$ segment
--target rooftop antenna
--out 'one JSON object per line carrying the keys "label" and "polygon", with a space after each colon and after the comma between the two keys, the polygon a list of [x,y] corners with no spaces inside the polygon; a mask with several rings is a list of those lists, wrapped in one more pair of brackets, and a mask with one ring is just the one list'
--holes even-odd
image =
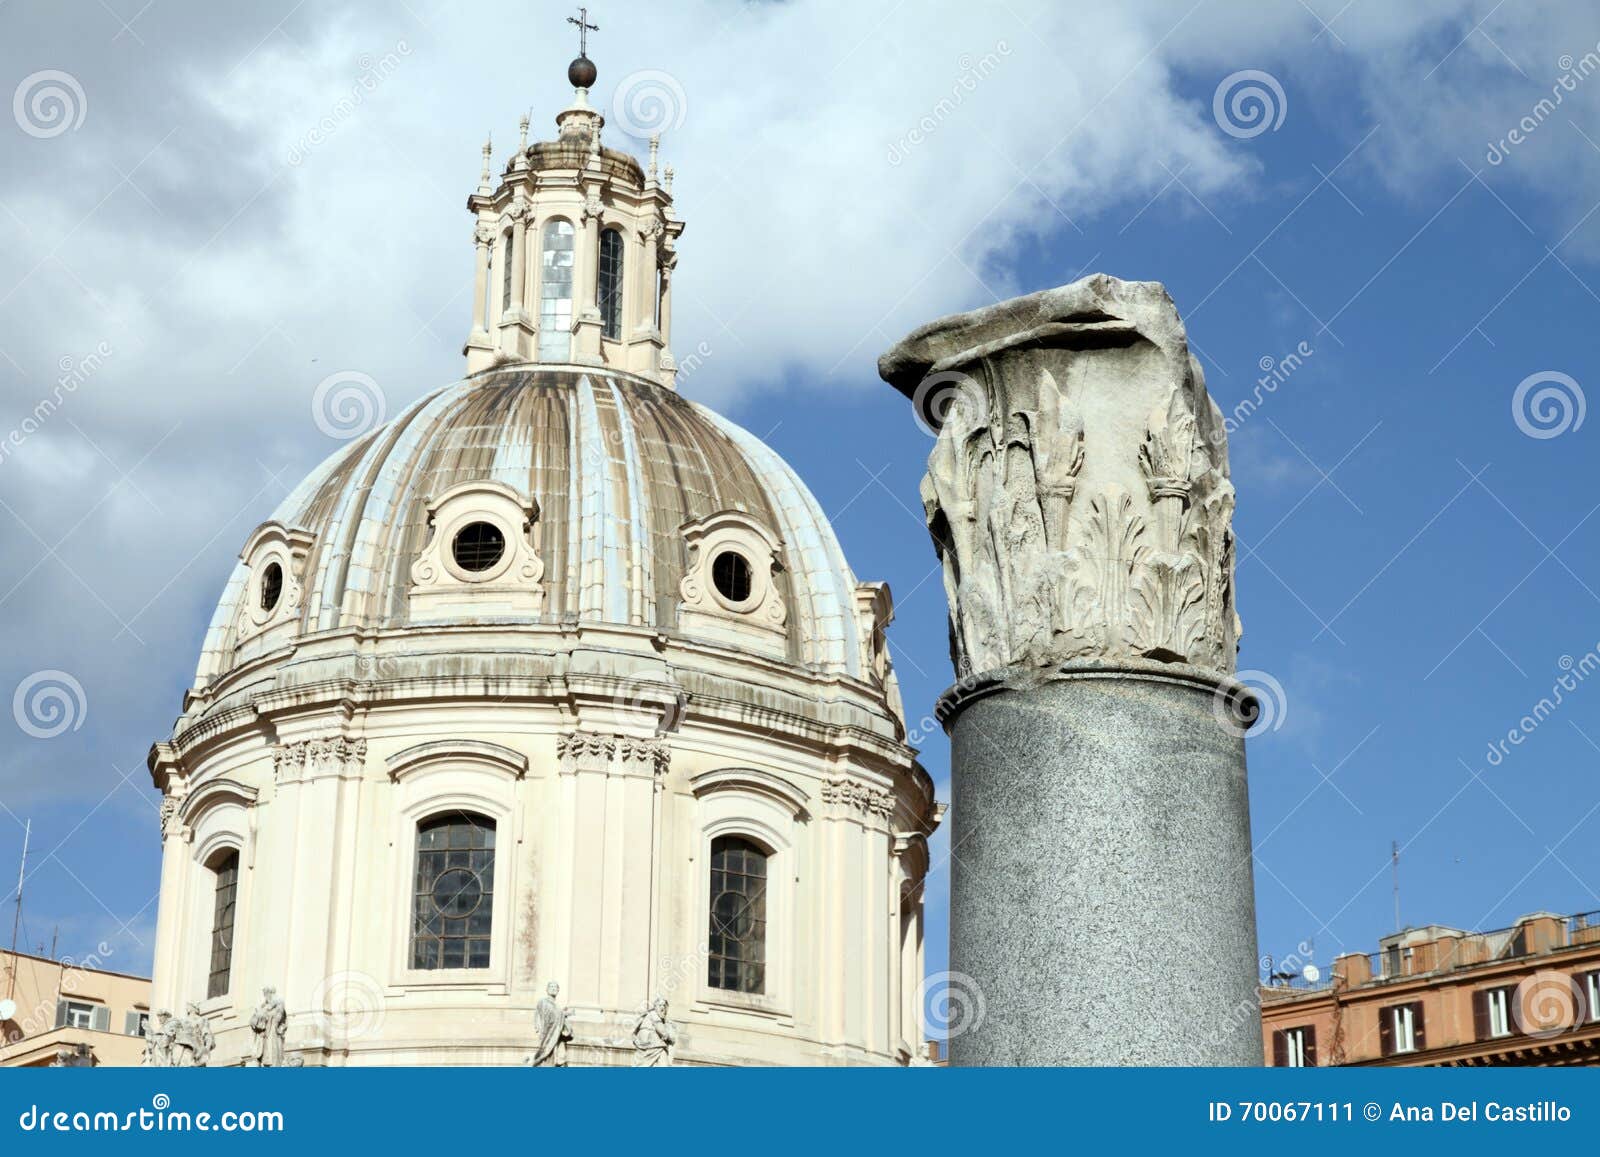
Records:
{"label": "rooftop antenna", "polygon": [[1398,872],[1400,849],[1397,841],[1392,841],[1391,865],[1392,871],[1395,930],[1397,932],[1401,931],[1400,888]]}
{"label": "rooftop antenna", "polygon": [[22,904],[27,852],[31,836],[31,819],[25,822],[25,836],[15,900],[15,910],[11,948],[11,971],[7,999],[14,998],[17,968],[16,952]]}

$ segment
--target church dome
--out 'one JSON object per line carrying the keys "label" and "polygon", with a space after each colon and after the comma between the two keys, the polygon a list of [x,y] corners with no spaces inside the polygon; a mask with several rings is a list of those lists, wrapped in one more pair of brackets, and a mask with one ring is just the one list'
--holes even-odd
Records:
{"label": "church dome", "polygon": [[[816,674],[864,678],[871,656],[873,623],[858,621],[856,581],[822,509],[788,464],[753,435],[672,390],[623,372],[576,367],[522,367],[483,372],[432,392],[389,423],[332,454],[285,499],[266,525],[277,533],[253,536],[220,601],[204,646],[196,687],[213,683],[243,661],[320,633],[376,632],[410,626],[518,624],[553,635],[588,622],[634,627],[711,646],[741,648]],[[416,569],[434,538],[448,532],[451,511],[441,520],[440,497],[486,483],[484,518],[505,541],[508,556],[519,540],[540,565],[538,601],[473,597],[473,583],[457,584],[463,598],[440,598]],[[732,576],[750,591],[694,590],[698,574],[735,549],[750,573]],[[283,608],[273,622],[259,623],[267,570],[290,576]],[[719,519],[724,554],[705,560],[694,531]],[[303,561],[274,543],[299,539]],[[497,513],[496,505],[521,513],[527,525]]]}
{"label": "church dome", "polygon": [[886,584],[857,581],[820,506],[791,468],[757,437],[677,393],[671,307],[682,222],[654,140],[645,166],[600,144],[604,121],[580,86],[558,118],[559,141],[519,146],[496,184],[489,144],[468,207],[475,270],[463,376],[330,455],[248,536],[214,613],[181,717],[148,757],[161,802],[162,872],[151,1009],[199,1009],[225,1058],[253,1054],[259,1008],[280,1019],[282,1052],[306,1065],[908,1064],[921,1048],[927,839],[943,813],[908,737],[884,634],[893,614]]}

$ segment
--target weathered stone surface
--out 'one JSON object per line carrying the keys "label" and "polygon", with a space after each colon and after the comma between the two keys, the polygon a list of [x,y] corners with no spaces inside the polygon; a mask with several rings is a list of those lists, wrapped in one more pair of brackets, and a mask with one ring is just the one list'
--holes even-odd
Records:
{"label": "weathered stone surface", "polygon": [[950,1042],[952,1063],[965,1065],[1261,1065],[1251,851],[1242,740],[1216,723],[1209,684],[1171,676],[1089,671],[1061,677],[1027,691],[1005,690],[959,705],[953,724],[951,967],[967,975],[984,1002],[984,1017]]}
{"label": "weathered stone surface", "polygon": [[920,418],[939,430],[921,492],[928,524],[944,568],[954,663],[962,675],[1011,668],[1037,668],[1081,657],[1140,657],[1230,673],[1240,630],[1234,606],[1233,488],[1228,477],[1226,435],[1171,299],[1161,285],[1094,275],[1078,282],[937,321],[914,332],[880,359],[880,375],[914,400]]}
{"label": "weathered stone surface", "polygon": [[929,529],[944,569],[956,683],[937,708],[953,742],[951,967],[979,1010],[951,1038],[951,1060],[962,1065],[1153,1064],[1260,1064],[1251,852],[1243,743],[1234,720],[1251,716],[1231,675],[1240,630],[1234,606],[1233,503],[1222,416],[1210,399],[1173,303],[1163,287],[1099,276],[932,323],[909,336],[880,359],[880,374],[912,399],[920,420],[938,432],[921,491]]}

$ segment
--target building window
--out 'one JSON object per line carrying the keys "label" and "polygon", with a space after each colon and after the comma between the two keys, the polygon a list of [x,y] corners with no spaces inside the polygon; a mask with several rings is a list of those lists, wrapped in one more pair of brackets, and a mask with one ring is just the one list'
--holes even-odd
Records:
{"label": "building window", "polygon": [[452,550],[455,561],[462,570],[476,574],[491,569],[503,558],[506,545],[505,535],[496,525],[483,521],[474,521],[458,532],[452,544]]}
{"label": "building window", "polygon": [[226,851],[215,857],[209,866],[215,877],[215,888],[209,974],[207,988],[208,999],[226,995],[229,990],[232,952],[235,926],[235,912],[239,857],[237,851]]}
{"label": "building window", "polygon": [[95,1027],[97,1006],[86,1002],[63,1000],[58,1003],[57,1016],[57,1027],[69,1027],[77,1029],[89,1030]]}
{"label": "building window", "polygon": [[149,1019],[150,1015],[147,1010],[130,1010],[125,1014],[124,1035],[140,1037],[148,1036]]}
{"label": "building window", "polygon": [[1273,1036],[1274,1065],[1281,1067],[1316,1067],[1315,1029],[1312,1025],[1276,1031]]}
{"label": "building window", "polygon": [[502,250],[502,262],[503,266],[502,281],[502,312],[507,312],[511,309],[513,286],[512,271],[513,273],[512,250],[514,242],[514,234],[509,231],[504,235]]}
{"label": "building window", "polygon": [[570,222],[559,219],[546,223],[543,232],[540,291],[539,356],[542,361],[567,361],[570,357],[574,251],[574,231]]}
{"label": "building window", "polygon": [[1423,1008],[1419,1001],[1387,1007],[1380,1010],[1380,1033],[1382,1052],[1385,1056],[1416,1052],[1424,1048]]}
{"label": "building window", "polygon": [[624,239],[621,230],[612,228],[601,231],[597,287],[597,302],[602,321],[604,338],[616,340],[621,337],[622,322],[624,251]]}
{"label": "building window", "polygon": [[272,612],[277,605],[282,594],[283,582],[283,570],[280,562],[274,561],[267,565],[263,572],[259,594],[259,602],[262,612]]}
{"label": "building window", "polygon": [[1588,1007],[1588,1019],[1592,1021],[1600,1021],[1600,971],[1590,971],[1586,977],[1586,991]]}
{"label": "building window", "polygon": [[1515,1032],[1512,1008],[1512,988],[1502,987],[1474,994],[1481,1003],[1482,1016],[1478,1034],[1481,1039],[1507,1037]]}
{"label": "building window", "polygon": [[768,852],[744,837],[725,836],[714,839],[711,846],[711,889],[708,982],[711,987],[745,993],[765,992],[765,957],[766,899]]}
{"label": "building window", "polygon": [[715,557],[712,564],[712,581],[717,591],[731,604],[742,605],[748,602],[751,596],[753,575],[749,561],[737,551],[724,550]]}
{"label": "building window", "polygon": [[490,967],[495,835],[495,821],[469,813],[452,813],[425,821],[419,825],[412,928],[412,968],[426,970]]}

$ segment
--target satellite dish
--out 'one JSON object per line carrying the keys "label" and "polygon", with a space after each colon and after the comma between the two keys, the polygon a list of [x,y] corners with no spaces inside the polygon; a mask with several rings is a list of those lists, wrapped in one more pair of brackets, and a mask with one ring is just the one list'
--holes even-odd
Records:
{"label": "satellite dish", "polygon": [[16,1005],[14,1001],[10,999],[0,1000],[0,1021],[11,1020],[14,1016],[16,1012]]}
{"label": "satellite dish", "polygon": [[1301,974],[1306,981],[1310,983],[1315,983],[1320,980],[1321,973],[1318,967],[1314,964],[1308,964],[1303,969]]}

